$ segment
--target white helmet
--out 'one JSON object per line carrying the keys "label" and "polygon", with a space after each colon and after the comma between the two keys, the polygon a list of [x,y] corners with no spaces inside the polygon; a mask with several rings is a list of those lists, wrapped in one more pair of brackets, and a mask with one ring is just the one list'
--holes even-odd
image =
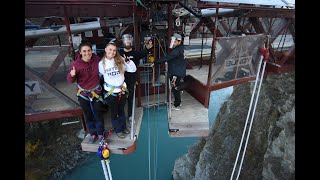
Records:
{"label": "white helmet", "polygon": [[169,48],[172,49],[174,44],[175,40],[177,40],[181,41],[182,40],[182,36],[176,33],[175,32],[171,38],[171,40]]}
{"label": "white helmet", "polygon": [[128,34],[124,34],[123,36],[122,34],[122,42],[124,46],[133,46],[133,39],[132,35]]}

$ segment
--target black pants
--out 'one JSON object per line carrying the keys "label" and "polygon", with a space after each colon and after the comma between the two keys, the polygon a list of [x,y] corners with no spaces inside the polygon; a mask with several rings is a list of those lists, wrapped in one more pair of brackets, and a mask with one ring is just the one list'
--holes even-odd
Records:
{"label": "black pants", "polygon": [[95,97],[92,102],[93,112],[90,105],[90,101],[86,100],[79,96],[78,95],[78,100],[83,111],[85,116],[86,121],[86,125],[89,131],[90,135],[103,135],[104,127],[104,116],[103,118],[104,105],[101,101],[97,101],[97,100]]}
{"label": "black pants", "polygon": [[108,100],[105,100],[107,103],[111,112],[111,121],[114,129],[116,133],[123,131],[125,128],[126,130],[126,120],[125,115],[124,108],[126,101],[127,93],[121,95],[121,99],[119,101],[119,97],[118,94],[120,93],[116,93],[117,96],[110,95],[107,97],[105,98]]}
{"label": "black pants", "polygon": [[[179,86],[183,83],[180,81],[184,79],[182,78],[184,77],[176,76],[177,78],[175,84],[176,86],[174,87],[172,87],[172,91],[174,96],[174,106],[180,106],[181,102],[181,92],[180,90],[176,90],[176,88],[175,87]],[[172,81],[173,77],[174,76],[170,75],[170,82]]]}
{"label": "black pants", "polygon": [[127,85],[128,93],[129,91],[128,100],[128,117],[132,116],[133,99],[134,92],[134,88],[136,81],[136,73],[130,73],[126,72],[125,75],[125,81]]}
{"label": "black pants", "polygon": [[126,101],[126,94],[122,94],[120,101],[118,96],[109,95],[108,98],[110,98],[109,103],[110,101],[109,107],[111,111],[111,119],[114,119],[121,116],[125,116],[124,108]]}

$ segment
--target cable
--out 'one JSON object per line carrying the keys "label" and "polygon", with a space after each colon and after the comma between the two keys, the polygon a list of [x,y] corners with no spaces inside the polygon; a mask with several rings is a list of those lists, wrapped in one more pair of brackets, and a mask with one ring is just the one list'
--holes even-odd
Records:
{"label": "cable", "polygon": [[252,126],[253,121],[256,108],[259,97],[261,87],[263,79],[264,72],[265,70],[266,62],[264,62],[262,71],[260,83],[258,88],[257,97],[255,102],[253,111],[250,124],[248,132],[246,139],[245,147],[244,148],[242,157],[241,162],[239,167],[238,172],[236,179],[237,180],[238,180],[240,173],[244,158],[246,151],[247,146],[250,134],[250,133]]}
{"label": "cable", "polygon": [[[157,157],[158,153],[158,126],[156,126],[156,157],[155,161],[156,161],[155,165],[156,169],[155,174],[157,173],[157,165],[158,155]],[[158,82],[157,84],[159,85],[158,88],[157,97],[157,101],[160,102],[160,78],[159,79],[160,75],[160,65],[158,65]],[[159,47],[159,52],[158,56],[160,60],[161,57],[160,52],[161,43],[162,42],[158,41],[160,46]],[[160,104],[158,103],[157,109],[157,113],[159,113],[160,109]],[[158,115],[157,117],[156,115],[156,121],[157,119]],[[156,175],[155,176],[156,178]]]}
{"label": "cable", "polygon": [[[247,134],[245,146],[243,152],[242,157],[239,168],[238,169],[238,173],[236,179],[237,180],[239,177],[242,165],[248,142],[253,121],[257,103],[259,98],[258,99],[260,92],[261,86],[263,79],[266,64],[267,58],[268,60],[269,54],[268,49],[264,48],[263,51],[264,54],[262,55],[261,56],[258,67],[258,71],[256,77],[255,83],[254,85],[254,89],[251,97],[250,104],[246,119],[245,124],[243,131],[241,140],[234,165],[232,173],[230,179],[231,180],[233,179],[233,177],[237,164],[239,156],[242,146],[244,137],[246,130],[247,125],[251,110],[253,100],[255,96],[256,92],[256,86],[260,77],[260,83],[258,89],[257,95],[255,101],[254,108],[252,113],[252,117],[251,117],[249,129]],[[261,68],[261,64],[263,60],[263,67],[262,71],[261,76],[259,76]],[[267,36],[267,47],[269,44],[269,36]]]}
{"label": "cable", "polygon": [[[148,125],[148,165],[149,179],[151,179],[151,165],[150,163],[151,159],[150,142],[150,133],[149,116],[149,110],[150,109],[146,108],[147,112],[148,123],[147,127]],[[148,106],[149,102],[149,94],[148,92],[150,91],[147,91],[147,87],[148,83],[147,82],[146,77],[144,74],[145,84],[145,92],[146,102],[146,106]],[[147,71],[147,77],[148,77],[147,79],[149,80],[149,71]],[[146,72],[146,67],[144,67],[144,72]]]}

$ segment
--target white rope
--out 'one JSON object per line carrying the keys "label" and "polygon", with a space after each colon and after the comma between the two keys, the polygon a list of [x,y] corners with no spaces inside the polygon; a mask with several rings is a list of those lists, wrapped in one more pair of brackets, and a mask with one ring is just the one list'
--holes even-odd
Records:
{"label": "white rope", "polygon": [[111,171],[109,163],[110,162],[108,158],[107,160],[105,160],[107,164],[108,173],[110,180],[113,180],[112,177]]}
{"label": "white rope", "polygon": [[[231,175],[230,180],[234,179],[233,178],[234,173],[237,166],[237,161],[238,163],[239,156],[243,142],[243,141],[247,127],[248,122],[252,106],[253,100],[255,96],[255,93],[258,80],[259,82],[260,69],[263,58],[263,56],[261,56],[261,59],[260,57],[258,68],[259,68],[256,76],[254,87],[254,89],[251,97],[250,104],[246,119],[245,124],[243,131],[241,140],[237,154],[237,155],[234,165],[233,170]],[[239,171],[241,168],[242,167],[239,167]],[[262,77],[263,79],[263,76]],[[251,126],[250,127],[251,129]]]}
{"label": "white rope", "polygon": [[[150,137],[150,123],[149,118],[150,120],[149,115],[149,108],[147,108],[147,112],[148,126],[148,172],[149,180],[151,179],[151,151],[150,146],[151,142]],[[149,101],[149,87],[147,82],[149,82],[149,72],[149,68],[147,68],[147,79],[148,81],[145,81],[145,85],[146,101],[146,107],[148,107]]]}
{"label": "white rope", "polygon": [[252,125],[253,121],[256,108],[257,103],[259,98],[258,98],[259,96],[262,83],[263,79],[264,72],[265,70],[266,62],[264,62],[263,68],[262,70],[261,79],[258,90],[257,95],[257,96],[254,107],[253,114],[251,118],[251,120],[247,136],[245,146],[244,148],[242,157],[239,169],[238,168],[238,172],[236,180],[238,180],[238,178],[240,174],[241,169],[243,161],[245,155],[248,142],[249,138]]}
{"label": "white rope", "polygon": [[107,171],[106,166],[105,160],[101,160],[101,162],[103,169],[104,175],[106,180],[109,180]]}

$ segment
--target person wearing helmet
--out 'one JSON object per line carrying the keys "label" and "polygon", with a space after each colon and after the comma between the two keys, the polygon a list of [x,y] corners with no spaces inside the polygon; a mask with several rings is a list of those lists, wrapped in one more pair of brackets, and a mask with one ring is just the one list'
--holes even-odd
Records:
{"label": "person wearing helmet", "polygon": [[168,74],[170,78],[171,84],[173,85],[174,103],[172,107],[173,110],[180,110],[181,102],[181,90],[182,89],[178,88],[183,82],[183,80],[186,75],[186,61],[184,53],[184,47],[182,41],[182,36],[179,34],[175,33],[171,38],[170,46],[168,47],[172,49],[170,53],[163,57],[159,59],[155,60],[154,64],[158,64],[166,62],[168,63]]}
{"label": "person wearing helmet", "polygon": [[[149,44],[146,45],[146,49],[140,50],[142,51],[135,50],[131,47],[133,47],[133,39],[132,35],[128,34],[123,34],[122,37],[123,49],[120,49],[119,52],[121,56],[128,60],[132,60],[135,64],[137,68],[139,65],[139,60],[144,57],[146,57],[148,53],[152,50],[153,44],[152,46],[152,41],[149,41]],[[134,72],[125,72],[125,82],[126,82],[129,93],[128,98],[128,114],[129,126],[131,125],[132,117],[133,96],[134,90],[134,86],[136,83],[137,77],[137,73],[136,71]]]}

